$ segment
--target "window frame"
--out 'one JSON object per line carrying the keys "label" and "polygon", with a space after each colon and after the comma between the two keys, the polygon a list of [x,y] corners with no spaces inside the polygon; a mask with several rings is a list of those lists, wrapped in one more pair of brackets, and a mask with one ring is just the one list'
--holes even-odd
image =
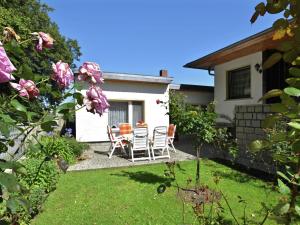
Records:
{"label": "window frame", "polygon": [[[248,66],[245,66],[230,70],[226,71],[226,100],[234,100],[243,99],[247,99],[251,98],[251,65],[246,65]],[[250,78],[249,87],[250,91],[248,95],[235,96],[231,97],[230,95],[230,91],[232,87],[232,84],[230,82],[230,76],[232,76],[232,72],[240,71],[243,70],[247,70],[245,69],[249,70],[249,80]]]}

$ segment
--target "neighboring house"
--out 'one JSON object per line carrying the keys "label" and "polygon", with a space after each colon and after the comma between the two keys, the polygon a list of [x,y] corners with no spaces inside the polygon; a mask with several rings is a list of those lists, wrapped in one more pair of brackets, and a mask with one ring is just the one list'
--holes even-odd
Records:
{"label": "neighboring house", "polygon": [[278,45],[279,41],[273,41],[272,38],[274,32],[271,28],[256,34],[205,56],[204,56],[183,66],[183,67],[207,70],[210,74],[214,76],[214,100],[216,104],[216,112],[224,118],[228,118],[228,120],[220,118],[219,122],[227,123],[235,118],[235,107],[238,106],[268,103],[269,102],[259,102],[258,100],[268,91],[275,88],[283,88],[287,69],[287,65],[282,61],[278,63],[270,69],[263,71],[261,67],[264,62],[273,51],[274,48]]}
{"label": "neighboring house", "polygon": [[[116,127],[113,131],[117,132],[119,123],[130,123],[135,127],[136,123],[141,120],[148,124],[149,132],[151,134],[155,126],[167,126],[169,123],[169,117],[166,108],[160,104],[155,103],[157,99],[168,102],[169,98],[169,85],[172,81],[172,78],[168,76],[168,72],[165,70],[160,70],[160,76],[153,76],[133,74],[105,72],[103,74],[105,83],[101,86],[108,99],[110,106],[108,112],[103,114],[101,118],[98,114],[88,113],[84,107],[76,112],[76,140],[83,142],[93,142],[108,141],[107,126]],[[81,91],[84,95],[87,87]]]}
{"label": "neighboring house", "polygon": [[[283,89],[286,85],[285,80],[288,73],[288,65],[281,60],[271,68],[266,70],[262,70],[262,65],[269,56],[273,53],[275,48],[279,45],[280,41],[273,41],[274,30],[270,29],[263,31],[198,59],[188,63],[183,67],[207,70],[209,74],[214,76],[214,97],[216,113],[219,113],[218,123],[224,126],[232,127],[235,132],[240,148],[244,150],[244,155],[242,152],[239,161],[243,164],[249,165],[249,159],[247,159],[247,144],[256,139],[261,139],[264,134],[261,126],[263,120],[270,111],[270,107],[267,103],[274,103],[279,99],[272,99],[263,102],[258,100],[268,91],[276,88]],[[261,168],[262,164],[256,160],[257,165],[254,168]]]}
{"label": "neighboring house", "polygon": [[195,85],[187,84],[170,84],[170,90],[173,90],[184,95],[185,97],[185,102],[192,105],[197,106],[205,106],[214,101],[214,87],[210,86]]}

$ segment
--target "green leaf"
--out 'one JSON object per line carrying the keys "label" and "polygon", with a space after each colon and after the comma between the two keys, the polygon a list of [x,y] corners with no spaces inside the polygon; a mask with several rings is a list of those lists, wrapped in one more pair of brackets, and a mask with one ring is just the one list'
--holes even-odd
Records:
{"label": "green leaf", "polygon": [[74,88],[76,91],[80,91],[84,89],[85,85],[85,83],[83,82],[75,82],[74,84]]}
{"label": "green leaf", "polygon": [[13,212],[11,213],[15,213],[19,211],[20,211],[21,208],[20,207],[24,208],[28,213],[29,209],[29,202],[27,200],[19,198],[14,197],[10,197],[7,202],[7,207]]}
{"label": "green leaf", "polygon": [[32,121],[32,117],[39,115],[38,114],[34,112],[28,112],[27,114],[29,122],[30,121]]}
{"label": "green leaf", "polygon": [[8,191],[9,192],[18,192],[20,189],[20,185],[19,185],[17,180],[15,176],[11,174],[5,173],[1,172],[3,173],[0,173],[0,184],[5,187]]}
{"label": "green leaf", "polygon": [[0,153],[5,152],[8,150],[8,146],[2,142],[0,142]]}
{"label": "green leaf", "polygon": [[44,131],[48,132],[53,131],[56,126],[58,126],[57,122],[55,121],[45,121],[47,122],[43,122],[41,125],[41,127]]}
{"label": "green leaf", "polygon": [[286,175],[279,171],[277,171],[277,174],[284,179],[289,182],[291,181]]}
{"label": "green leaf", "polygon": [[289,211],[290,205],[289,203],[279,203],[274,209],[274,211],[276,214],[283,215],[287,213]]}
{"label": "green leaf", "polygon": [[282,54],[278,52],[277,52],[275,53],[274,53],[264,62],[262,68],[263,66],[264,71],[265,70],[272,67],[274,65],[281,60],[282,56]]}
{"label": "green leaf", "polygon": [[284,92],[290,96],[292,96],[299,97],[300,95],[300,89],[298,89],[294,87],[288,87],[284,89]]}
{"label": "green leaf", "polygon": [[257,19],[260,14],[258,11],[255,11],[250,20],[251,24],[253,24]]}
{"label": "green leaf", "polygon": [[73,102],[67,102],[69,103],[64,103],[58,106],[56,110],[57,113],[62,112],[60,111],[74,109],[75,107],[75,103]]}
{"label": "green leaf", "polygon": [[281,43],[280,43],[278,47],[277,48],[279,51],[286,52],[290,50],[294,47],[293,44],[293,42],[289,41],[285,41]]}
{"label": "green leaf", "polygon": [[288,63],[292,63],[293,61],[297,59],[298,55],[298,53],[295,49],[291,49],[290,51],[284,53],[283,58],[284,61]]}
{"label": "green leaf", "polygon": [[295,141],[292,145],[292,149],[293,151],[298,153],[299,151],[300,153],[300,140],[299,139]]}
{"label": "green leaf", "polygon": [[292,77],[293,78],[288,78],[284,81],[287,83],[291,86],[296,88],[300,88],[300,78],[296,78]]}
{"label": "green leaf", "polygon": [[281,18],[279,19],[277,19],[273,24],[273,28],[276,29],[284,29],[288,27],[289,23],[287,19]]}
{"label": "green leaf", "polygon": [[6,123],[15,123],[16,121],[9,116],[11,115],[4,114],[0,114],[0,118]]}
{"label": "green leaf", "polygon": [[291,67],[289,70],[289,74],[296,77],[300,77],[300,69],[295,67]]}
{"label": "green leaf", "polygon": [[290,96],[285,93],[283,93],[280,97],[281,100],[283,104],[284,104],[289,107],[296,107],[297,105],[296,101]]}
{"label": "green leaf", "polygon": [[292,62],[292,65],[296,66],[294,65],[300,65],[300,57],[298,57]]}
{"label": "green leaf", "polygon": [[83,105],[83,100],[84,96],[80,93],[79,92],[75,92],[73,95],[73,97],[77,100],[77,104],[82,105]]}
{"label": "green leaf", "polygon": [[11,137],[10,136],[10,128],[9,124],[5,123],[1,121],[0,122],[0,135],[2,135],[6,137],[7,138]]}
{"label": "green leaf", "polygon": [[285,184],[279,179],[278,180],[278,185],[279,191],[281,194],[288,195],[290,194],[290,190],[288,186]]}
{"label": "green leaf", "polygon": [[266,9],[268,13],[272,14],[276,14],[281,12],[286,9],[287,5],[288,5],[288,1],[286,0],[278,0],[276,1],[268,2],[266,6]]}
{"label": "green leaf", "polygon": [[287,123],[290,127],[300,130],[300,123],[296,122],[291,122]]}
{"label": "green leaf", "polygon": [[0,161],[0,168],[4,170],[7,169],[12,169],[16,171],[17,170],[22,167],[24,166],[21,164],[21,163],[13,161],[11,162],[6,162]]}
{"label": "green leaf", "polygon": [[260,2],[262,3],[257,4],[255,8],[256,12],[258,12],[260,16],[264,16],[266,12],[266,8],[264,2]]}
{"label": "green leaf", "polygon": [[11,101],[11,105],[18,111],[22,112],[27,113],[27,110],[25,106],[21,104],[18,100],[14,99]]}
{"label": "green leaf", "polygon": [[298,215],[299,217],[300,215],[300,206],[298,205],[295,206],[295,211]]}
{"label": "green leaf", "polygon": [[15,74],[21,78],[28,80],[34,80],[34,73],[33,73],[31,68],[28,65],[25,64],[21,65],[21,66],[19,70],[19,73],[17,74]]}
{"label": "green leaf", "polygon": [[263,97],[258,100],[260,101],[265,100],[270,98],[277,97],[281,96],[282,92],[283,94],[282,90],[278,89],[274,89],[269,91],[263,96]]}

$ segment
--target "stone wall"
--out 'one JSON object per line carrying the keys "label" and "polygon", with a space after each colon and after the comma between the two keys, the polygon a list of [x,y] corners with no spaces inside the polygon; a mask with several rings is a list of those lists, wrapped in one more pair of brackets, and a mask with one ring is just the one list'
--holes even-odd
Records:
{"label": "stone wall", "polygon": [[266,116],[271,113],[270,109],[270,105],[261,105],[240,105],[235,107],[235,126],[236,136],[239,148],[239,155],[237,159],[238,162],[249,167],[269,172],[274,172],[274,166],[271,157],[266,153],[260,153],[255,157],[249,152],[248,146],[252,141],[265,138],[265,133],[262,128],[262,123]]}

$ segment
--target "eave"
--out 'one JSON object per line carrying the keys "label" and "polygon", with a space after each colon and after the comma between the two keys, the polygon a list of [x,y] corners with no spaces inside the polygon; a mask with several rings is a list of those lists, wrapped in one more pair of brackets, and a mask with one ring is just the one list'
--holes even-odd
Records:
{"label": "eave", "polygon": [[273,49],[277,46],[280,41],[274,41],[273,38],[274,30],[270,28],[261,32],[244,39],[212,53],[193,61],[188,63],[183,66],[189,68],[209,70],[213,69],[216,65],[220,64],[251,54],[261,51],[264,51],[268,49]]}

